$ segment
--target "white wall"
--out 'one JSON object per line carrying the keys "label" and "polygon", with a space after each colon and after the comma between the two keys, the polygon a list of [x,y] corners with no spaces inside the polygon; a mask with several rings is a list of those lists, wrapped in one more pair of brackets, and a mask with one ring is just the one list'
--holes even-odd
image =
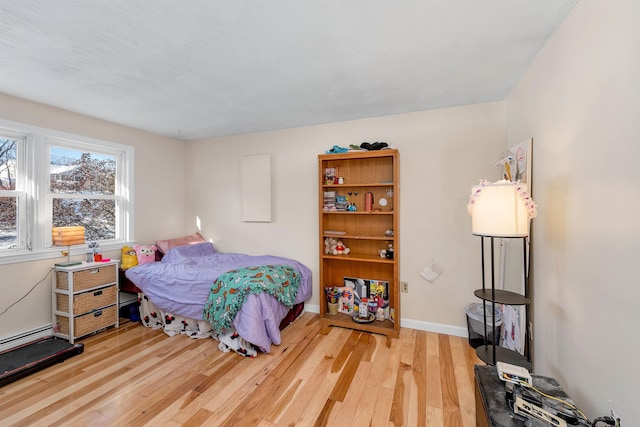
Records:
{"label": "white wall", "polygon": [[[159,239],[183,235],[185,198],[184,191],[185,151],[183,142],[158,136],[28,101],[0,93],[0,119],[110,141],[135,147],[134,181],[135,239],[142,244],[152,243]],[[51,278],[46,276],[54,260],[0,265],[0,311],[4,310],[8,305],[22,297],[41,279],[46,278],[31,294],[0,317],[0,341],[31,330],[51,324]],[[119,259],[121,254],[114,252],[105,255]]]}
{"label": "white wall", "polygon": [[515,143],[530,136],[534,138],[533,159],[533,196],[539,206],[539,216],[534,221],[534,365],[537,373],[556,377],[591,418],[607,414],[613,408],[622,418],[624,425],[638,425],[640,421],[640,366],[636,359],[640,354],[640,339],[638,334],[640,294],[637,265],[640,248],[640,191],[640,142],[640,2],[636,0],[596,1],[580,1],[556,34],[552,37],[509,98],[507,105],[507,143]]}
{"label": "white wall", "polygon": [[[225,252],[270,253],[297,258],[314,271],[314,286],[318,286],[318,242],[317,155],[333,147],[379,141],[389,142],[400,150],[400,208],[401,280],[409,282],[409,293],[402,295],[402,326],[466,335],[465,304],[476,301],[472,291],[480,286],[479,241],[471,235],[466,206],[471,187],[482,178],[493,178],[497,172],[493,165],[500,158],[505,142],[505,121],[504,102],[492,103],[375,118],[316,126],[191,142],[187,146],[187,228],[195,230],[198,217],[205,237],[213,240],[218,249]],[[244,223],[240,221],[239,162],[241,155],[270,154],[272,159],[272,223]],[[418,275],[433,256],[446,270],[433,285]],[[318,305],[318,293],[315,288],[311,304]]]}
{"label": "white wall", "polygon": [[[214,240],[219,250],[280,254],[300,259],[312,268],[317,282],[318,257],[317,155],[334,146],[380,140],[392,143],[401,152],[401,279],[410,282],[410,293],[402,295],[404,326],[462,335],[467,333],[463,306],[474,299],[472,291],[479,286],[477,241],[470,234],[470,222],[465,208],[471,185],[495,173],[493,165],[504,145],[505,114],[502,102],[399,115],[188,143],[168,139],[6,95],[0,94],[0,118],[12,121],[135,146],[135,239],[142,243],[151,243],[158,239],[179,236],[200,229],[206,238]],[[267,153],[272,155],[273,222],[269,223],[244,223],[240,221],[239,156]],[[50,281],[48,277],[32,294],[4,315],[11,322],[0,322],[0,340],[50,324]],[[3,306],[21,297],[47,273],[51,260],[0,266]],[[433,256],[446,269],[436,283],[430,285],[418,274]],[[318,304],[317,291],[310,304]],[[106,255],[116,258],[120,255],[114,252]]]}

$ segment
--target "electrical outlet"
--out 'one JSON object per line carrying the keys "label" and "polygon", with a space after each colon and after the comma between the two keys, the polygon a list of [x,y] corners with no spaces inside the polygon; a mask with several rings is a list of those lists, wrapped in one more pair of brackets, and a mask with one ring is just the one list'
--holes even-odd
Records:
{"label": "electrical outlet", "polygon": [[406,282],[401,282],[401,292],[406,293],[408,293],[408,282],[404,281]]}

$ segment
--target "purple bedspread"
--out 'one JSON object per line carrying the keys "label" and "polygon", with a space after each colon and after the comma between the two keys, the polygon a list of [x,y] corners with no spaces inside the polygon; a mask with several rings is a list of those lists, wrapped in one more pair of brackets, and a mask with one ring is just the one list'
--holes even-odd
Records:
{"label": "purple bedspread", "polygon": [[[312,275],[310,269],[299,262],[292,259],[274,256],[255,256],[231,253],[217,253],[210,242],[197,244],[173,248],[163,257],[162,261],[139,265],[126,270],[126,277],[142,290],[157,307],[171,313],[198,320],[202,319],[203,312],[212,284],[219,275],[238,268],[271,264],[287,265],[299,270],[301,281],[295,303],[303,302],[312,296]],[[279,324],[290,309],[268,294],[250,295],[235,318],[233,324],[237,332],[246,340],[268,352],[271,344],[280,344],[280,335]]]}

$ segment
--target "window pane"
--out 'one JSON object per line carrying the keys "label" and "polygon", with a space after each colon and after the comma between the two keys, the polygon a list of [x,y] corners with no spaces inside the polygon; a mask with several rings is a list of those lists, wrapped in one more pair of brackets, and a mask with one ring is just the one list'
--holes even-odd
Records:
{"label": "window pane", "polygon": [[0,249],[7,249],[16,248],[18,239],[17,232],[17,197],[0,197]]}
{"label": "window pane", "polygon": [[85,225],[85,239],[96,241],[116,238],[116,205],[114,200],[84,199],[71,199],[57,198],[53,200],[53,210],[52,215],[54,227]]}
{"label": "window pane", "polygon": [[84,151],[74,150],[58,147],[52,147],[50,155],[50,189],[51,193],[66,194],[73,193],[99,195],[114,195],[116,178],[116,156]]}
{"label": "window pane", "polygon": [[0,189],[5,190],[16,190],[16,147],[17,143],[16,140],[4,138],[0,137]]}

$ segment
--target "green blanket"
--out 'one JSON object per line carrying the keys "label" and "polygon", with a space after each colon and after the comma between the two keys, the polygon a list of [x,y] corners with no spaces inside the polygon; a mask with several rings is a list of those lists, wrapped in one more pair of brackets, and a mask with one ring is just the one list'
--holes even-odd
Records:
{"label": "green blanket", "polygon": [[273,296],[280,302],[290,308],[294,304],[300,282],[299,274],[294,268],[282,265],[266,265],[262,266],[241,268],[224,273],[215,280],[211,289],[202,317],[210,322],[215,332],[220,334],[229,330],[236,315],[250,294],[257,294],[265,292]]}

